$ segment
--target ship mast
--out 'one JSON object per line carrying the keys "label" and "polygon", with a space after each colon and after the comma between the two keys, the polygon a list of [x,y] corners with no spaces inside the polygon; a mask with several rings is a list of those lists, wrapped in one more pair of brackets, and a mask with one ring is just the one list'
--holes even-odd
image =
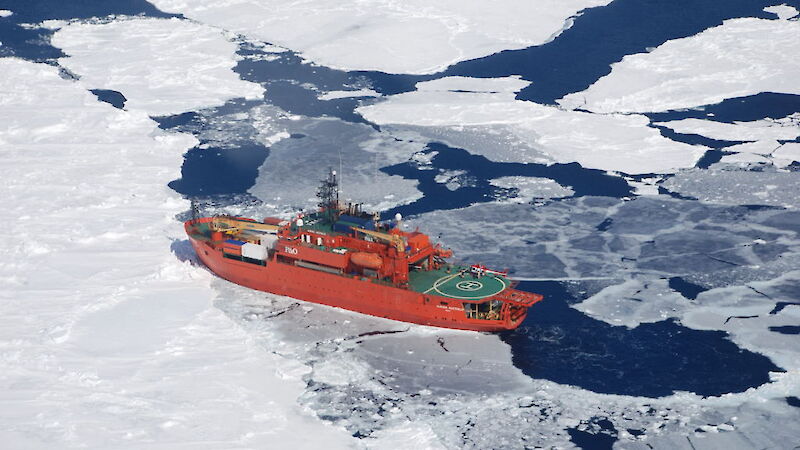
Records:
{"label": "ship mast", "polygon": [[327,179],[323,180],[317,190],[317,196],[321,201],[317,204],[324,212],[326,216],[331,223],[335,222],[338,218],[339,210],[339,186],[335,170],[329,169],[329,173]]}

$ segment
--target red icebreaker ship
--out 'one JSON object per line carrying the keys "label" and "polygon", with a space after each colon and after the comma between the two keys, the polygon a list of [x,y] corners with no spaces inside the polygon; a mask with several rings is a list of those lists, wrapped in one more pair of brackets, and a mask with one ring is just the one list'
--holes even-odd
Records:
{"label": "red icebreaker ship", "polygon": [[317,192],[321,200],[319,211],[297,217],[291,221],[269,218],[259,221],[242,217],[220,216],[197,218],[185,222],[185,229],[198,256],[212,272],[234,283],[254,289],[394,320],[432,326],[489,332],[514,329],[522,323],[529,307],[542,299],[541,295],[513,289],[517,285],[503,272],[492,270],[480,265],[461,266],[448,263],[453,252],[431,243],[428,236],[417,231],[407,232],[400,229],[398,216],[395,226],[378,222],[378,216],[361,212],[358,205],[341,206],[338,200],[338,185],[335,172],[331,172]]}

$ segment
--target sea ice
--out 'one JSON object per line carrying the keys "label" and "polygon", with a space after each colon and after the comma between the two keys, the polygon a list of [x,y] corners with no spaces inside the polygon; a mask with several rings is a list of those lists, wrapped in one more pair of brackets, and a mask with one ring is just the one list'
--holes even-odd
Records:
{"label": "sea ice", "polygon": [[625,56],[621,62],[613,64],[611,73],[583,91],[567,95],[558,102],[567,108],[580,108],[596,112],[650,112],[671,110],[717,103],[725,99],[769,92],[800,94],[800,85],[793,80],[800,78],[800,46],[796,45],[800,31],[800,22],[795,20],[740,18],[725,21],[722,25],[708,29],[696,35],[667,42],[650,52]]}
{"label": "sea ice", "polygon": [[781,146],[772,153],[773,158],[777,160],[783,160],[785,163],[780,165],[786,165],[791,164],[792,161],[800,161],[800,143],[795,142],[793,143],[786,143]]}
{"label": "sea ice", "polygon": [[789,19],[794,17],[798,15],[798,10],[795,8],[784,3],[784,4],[772,6],[764,8],[764,11],[773,13],[777,15],[779,19]]}
{"label": "sea ice", "polygon": [[218,29],[186,20],[139,18],[119,19],[108,23],[69,23],[53,35],[52,44],[62,49],[69,57],[59,59],[60,64],[79,76],[81,84],[88,89],[111,89],[120,92],[128,99],[127,108],[146,111],[151,116],[168,115],[220,104],[233,97],[262,98],[263,88],[259,85],[241,80],[232,70],[236,63],[235,53],[237,46]]}
{"label": "sea ice", "polygon": [[333,100],[342,98],[365,97],[377,97],[381,95],[373,90],[364,88],[364,89],[355,90],[351,91],[328,91],[317,96],[321,100]]}
{"label": "sea ice", "polygon": [[[568,430],[595,416],[603,416],[619,430],[620,446],[635,448],[641,442],[670,442],[668,437],[678,435],[686,442],[696,442],[694,430],[702,428],[719,431],[699,442],[757,442],[772,445],[791,436],[796,413],[781,398],[796,391],[800,378],[796,373],[776,374],[776,381],[742,393],[705,398],[685,391],[661,398],[650,398],[599,394],[579,388],[524,376],[512,363],[508,346],[495,335],[485,335],[404,324],[318,305],[301,308],[290,299],[262,295],[221,281],[219,307],[240,324],[255,342],[313,367],[306,377],[308,387],[303,397],[303,405],[360,437],[368,448],[392,448],[405,439],[414,439],[417,445],[426,448],[450,448],[457,447],[496,448],[513,447],[521,442],[534,446],[571,446]],[[771,431],[767,437],[761,435],[766,426]],[[639,431],[639,438],[624,430]],[[721,433],[727,433],[723,441],[716,440]]]}
{"label": "sea ice", "polygon": [[[407,125],[419,132],[421,127],[430,128],[432,134],[443,128],[458,130],[467,129],[510,141],[523,141],[525,145],[492,146],[489,152],[479,146],[468,148],[471,152],[481,154],[494,161],[541,162],[544,157],[551,162],[566,163],[576,161],[585,167],[635,174],[648,173],[669,173],[681,168],[692,167],[705,151],[705,147],[688,145],[663,138],[657,130],[648,126],[649,120],[641,115],[603,115],[566,110],[515,99],[514,91],[521,88],[524,82],[514,77],[495,80],[471,80],[460,77],[450,77],[439,80],[417,83],[417,91],[394,95],[374,104],[358,107],[357,111],[369,121],[382,125]],[[468,87],[474,91],[462,92],[462,87]]]}
{"label": "sea ice", "polygon": [[0,9],[0,18],[3,18],[11,16],[13,13],[12,11],[3,9]]}
{"label": "sea ice", "polygon": [[7,238],[0,243],[6,262],[0,266],[0,308],[3,376],[0,380],[0,417],[4,446],[11,448],[100,447],[126,448],[156,442],[165,446],[266,447],[279,441],[290,447],[348,447],[353,441],[348,434],[304,414],[295,404],[305,385],[299,375],[282,378],[275,373],[298,365],[255,345],[241,327],[213,306],[212,275],[197,265],[176,216],[189,205],[165,184],[177,175],[184,151],[197,143],[190,135],[163,133],[142,109],[119,110],[97,100],[80,82],[62,79],[56,67],[3,57],[0,61],[0,152],[6,171],[0,182],[0,195],[7,203]]}
{"label": "sea ice", "polygon": [[706,202],[721,204],[736,204],[769,205],[794,208],[800,207],[800,199],[794,193],[800,192],[800,178],[794,172],[778,172],[768,171],[758,172],[731,170],[716,170],[710,171],[697,169],[693,169],[680,173],[664,182],[663,186],[671,191],[696,198]]}
{"label": "sea ice", "polygon": [[285,139],[272,145],[269,155],[259,171],[259,175],[249,192],[264,202],[284,204],[303,209],[317,205],[316,190],[319,180],[325,177],[329,168],[338,171],[342,201],[364,203],[367,211],[378,211],[390,208],[399,204],[409,203],[421,197],[422,193],[417,188],[417,181],[385,174],[379,168],[408,161],[411,156],[424,148],[424,142],[399,141],[364,124],[346,122],[328,117],[327,119],[300,119],[281,122],[289,132],[305,137],[294,139]]}
{"label": "sea ice", "polygon": [[435,73],[456,62],[485,56],[506,49],[516,49],[546,43],[572,24],[570,18],[583,9],[607,5],[611,0],[542,0],[535,2],[507,0],[490,3],[471,3],[449,0],[432,3],[421,0],[393,1],[389,0],[349,1],[322,0],[311,3],[300,1],[281,2],[277,1],[230,0],[218,1],[154,0],[154,4],[162,10],[183,14],[188,17],[258,39],[289,48],[302,54],[304,58],[325,66],[349,70],[373,70],[394,73]]}
{"label": "sea ice", "polygon": [[742,152],[729,155],[725,155],[720,159],[720,163],[727,164],[734,164],[746,167],[752,164],[766,164],[770,162],[769,159],[759,154],[746,152]]}
{"label": "sea ice", "polygon": [[560,185],[551,179],[543,178],[515,176],[499,177],[490,181],[492,185],[503,188],[516,190],[515,195],[509,197],[506,201],[514,203],[527,203],[539,199],[543,200],[570,196],[575,193],[572,189]]}
{"label": "sea ice", "polygon": [[767,119],[757,121],[728,123],[709,120],[697,119],[692,118],[674,121],[657,123],[653,124],[667,127],[679,133],[686,134],[695,134],[718,140],[740,141],[781,140],[793,140],[800,136],[800,112],[784,118],[775,120]]}

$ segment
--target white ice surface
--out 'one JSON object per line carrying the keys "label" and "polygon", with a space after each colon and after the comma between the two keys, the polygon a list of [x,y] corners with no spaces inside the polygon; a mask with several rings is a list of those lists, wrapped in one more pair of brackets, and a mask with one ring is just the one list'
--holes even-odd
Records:
{"label": "white ice surface", "polygon": [[[406,125],[431,128],[445,128],[458,131],[470,127],[481,133],[503,137],[507,140],[524,142],[524,147],[509,145],[488,149],[468,148],[471,152],[481,154],[494,161],[529,162],[542,162],[543,157],[551,162],[566,163],[576,161],[585,167],[636,174],[643,173],[669,173],[681,168],[692,167],[705,151],[705,147],[688,145],[663,138],[656,129],[648,127],[649,119],[639,115],[605,115],[563,110],[558,108],[515,99],[513,91],[519,89],[522,82],[513,77],[496,80],[465,81],[461,77],[418,83],[416,91],[395,95],[375,104],[360,107],[356,110],[369,121],[379,124]],[[455,92],[451,89],[458,86],[480,87],[479,92]],[[493,92],[483,92],[488,88]]]}
{"label": "white ice surface", "polygon": [[[724,149],[726,152],[730,152],[742,154],[763,155],[769,155],[781,147],[781,144],[775,140],[759,140],[752,142],[747,142],[740,144],[729,146]],[[728,156],[734,156],[733,154]]]}
{"label": "white ice surface", "polygon": [[221,30],[184,20],[173,19],[131,18],[103,24],[91,23],[69,23],[54,34],[52,44],[71,56],[59,60],[60,64],[80,76],[81,82],[87,89],[109,89],[119,91],[127,98],[126,107],[145,111],[152,116],[174,114],[203,107],[219,105],[233,97],[260,98],[264,89],[259,85],[241,80],[232,70],[236,63],[235,53],[237,45],[226,38]]}
{"label": "white ice surface", "polygon": [[154,4],[162,10],[183,14],[193,19],[298,51],[307,59],[319,64],[341,69],[382,71],[392,73],[434,73],[458,61],[481,57],[506,49],[516,49],[545,43],[571,24],[570,18],[583,9],[609,4],[610,0],[541,0],[534,2],[519,0],[502,0],[490,3],[447,0],[432,2],[421,0],[387,0],[347,1],[325,0],[310,2],[297,0],[286,2],[274,0],[154,0]]}
{"label": "white ice surface", "polygon": [[788,117],[776,120],[767,119],[755,121],[727,123],[708,120],[690,118],[681,120],[657,123],[655,125],[661,125],[683,134],[698,134],[712,139],[736,141],[785,140],[793,140],[800,135],[800,112]]}
{"label": "white ice surface", "polygon": [[800,192],[800,179],[795,172],[775,172],[771,171],[755,172],[732,170],[711,170],[691,169],[677,174],[662,184],[671,191],[696,198],[702,201],[718,204],[736,204],[769,205],[792,208],[800,208],[800,197],[786,194]]}
{"label": "white ice surface", "polygon": [[742,165],[743,166],[747,166],[751,164],[764,164],[769,163],[769,159],[756,153],[741,152],[730,155],[724,155],[720,161],[721,163]]}
{"label": "white ice surface", "polygon": [[0,9],[0,17],[2,17],[2,18],[11,16],[13,13],[12,11],[3,9]]}
{"label": "white ice surface", "polygon": [[567,197],[575,193],[573,190],[567,187],[562,186],[553,180],[545,178],[516,176],[507,176],[490,180],[490,183],[495,186],[508,189],[516,189],[517,193],[504,201],[514,203],[525,203],[530,202],[536,199],[549,199]]}
{"label": "white ice surface", "polygon": [[793,7],[786,4],[782,4],[763,8],[764,11],[773,13],[777,15],[781,19],[789,19],[794,17],[798,15],[798,10]]}
{"label": "white ice surface", "polygon": [[789,165],[792,161],[800,161],[800,143],[785,143],[780,147],[772,153],[773,158],[783,160]]}
{"label": "white ice surface", "polygon": [[530,84],[530,82],[522,79],[518,76],[514,76],[499,78],[476,78],[457,76],[445,77],[429,81],[418,83],[416,87],[418,91],[455,91],[485,93],[514,93],[518,92]]}
{"label": "white ice surface", "polygon": [[190,262],[193,253],[175,216],[189,205],[165,185],[179,174],[183,153],[197,142],[189,135],[164,134],[140,109],[123,111],[98,101],[77,82],[62,79],[55,67],[6,58],[0,60],[0,155],[5,173],[0,181],[0,195],[6,203],[6,238],[0,244],[5,261],[0,266],[0,406],[0,437],[5,448],[140,448],[144,447],[239,448],[267,448],[279,441],[288,448],[343,448],[353,442],[348,434],[306,415],[295,401],[305,387],[300,377],[309,369],[261,348],[240,327],[212,305],[211,274]]}
{"label": "white ice surface", "polygon": [[342,98],[365,97],[377,97],[381,95],[381,94],[373,90],[364,88],[366,89],[362,89],[350,91],[331,91],[320,94],[318,97],[321,100],[330,100]]}
{"label": "white ice surface", "polygon": [[696,35],[666,42],[650,52],[625,56],[621,62],[612,65],[612,72],[585,90],[565,96],[559,103],[570,108],[580,108],[598,112],[639,112],[662,111],[718,103],[724,99],[766,92],[800,94],[800,48],[797,44],[800,33],[800,22],[793,20],[740,18],[725,21],[722,25],[708,29]]}

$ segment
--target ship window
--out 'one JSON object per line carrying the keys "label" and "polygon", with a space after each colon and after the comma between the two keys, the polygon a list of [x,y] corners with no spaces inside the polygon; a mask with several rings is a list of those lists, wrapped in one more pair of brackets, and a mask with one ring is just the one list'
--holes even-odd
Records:
{"label": "ship window", "polygon": [[441,300],[440,305],[448,306],[450,304],[447,302],[442,301]]}
{"label": "ship window", "polygon": [[465,314],[467,318],[483,320],[497,320],[501,318],[501,310],[504,302],[497,300],[491,300],[481,303],[464,303]]}

